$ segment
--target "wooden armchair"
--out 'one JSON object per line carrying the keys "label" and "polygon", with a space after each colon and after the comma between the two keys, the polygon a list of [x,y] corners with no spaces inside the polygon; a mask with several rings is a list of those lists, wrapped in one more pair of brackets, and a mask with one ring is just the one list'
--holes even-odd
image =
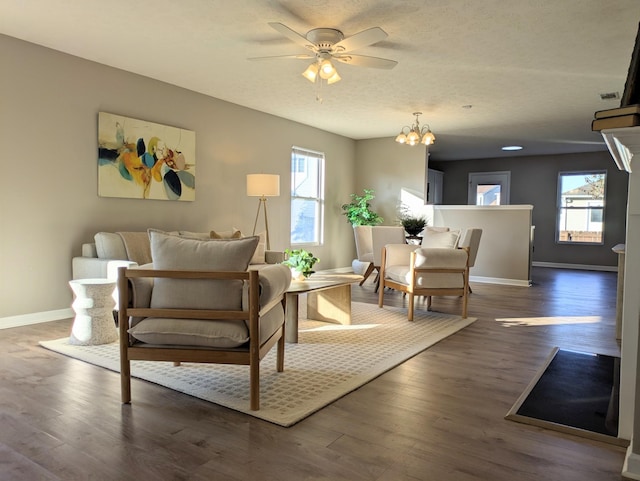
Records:
{"label": "wooden armchair", "polygon": [[257,244],[257,237],[234,240],[205,240],[187,239],[150,231],[150,236],[154,269],[120,267],[118,271],[122,403],[131,403],[130,360],[172,361],[176,367],[182,362],[241,364],[249,366],[250,388],[250,409],[259,410],[260,378],[260,362],[277,343],[276,369],[280,373],[284,367],[284,294],[291,281],[290,269],[282,265],[269,265],[256,270],[245,270]]}
{"label": "wooden armchair", "polygon": [[409,298],[408,313],[408,320],[412,321],[414,317],[415,296],[427,296],[427,307],[430,311],[433,296],[459,296],[462,300],[462,317],[467,318],[468,282],[468,267],[469,253],[467,248],[437,248],[425,247],[417,248],[413,245],[391,244],[383,248],[380,275],[379,307],[383,307],[385,288],[391,288],[407,294]]}

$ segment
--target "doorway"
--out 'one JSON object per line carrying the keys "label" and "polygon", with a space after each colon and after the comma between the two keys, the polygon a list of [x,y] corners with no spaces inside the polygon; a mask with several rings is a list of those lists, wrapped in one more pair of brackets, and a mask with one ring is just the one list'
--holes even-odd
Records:
{"label": "doorway", "polygon": [[469,178],[468,205],[508,205],[510,202],[510,171],[501,171],[499,172],[491,172],[469,173]]}

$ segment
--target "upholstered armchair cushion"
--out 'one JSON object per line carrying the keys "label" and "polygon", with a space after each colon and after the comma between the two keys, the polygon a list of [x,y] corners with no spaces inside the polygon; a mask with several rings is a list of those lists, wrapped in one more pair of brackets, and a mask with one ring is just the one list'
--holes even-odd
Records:
{"label": "upholstered armchair cushion", "polygon": [[412,244],[388,244],[386,247],[386,265],[388,269],[391,266],[402,266],[409,267],[410,261],[411,253],[416,250],[417,246]]}
{"label": "upholstered armchair cushion", "polygon": [[[414,266],[417,269],[465,269],[467,263],[468,255],[466,251],[460,249],[438,248],[418,248],[416,251],[416,258]],[[419,272],[416,277],[416,284],[418,287],[441,288],[451,288],[464,287],[464,277],[457,273],[441,273]]]}
{"label": "upholstered armchair cushion", "polygon": [[460,230],[450,230],[442,231],[428,230],[424,232],[421,244],[422,247],[435,248],[450,248],[454,249],[457,247],[460,235]]}
{"label": "upholstered armchair cushion", "polygon": [[138,340],[149,344],[195,346],[219,348],[228,348],[241,346],[249,340],[249,333],[245,323],[230,321],[216,321],[189,319],[151,318],[145,318],[129,330],[129,334]]}
{"label": "upholstered armchair cushion", "polygon": [[[258,236],[239,239],[220,240],[210,239],[195,239],[181,237],[150,229],[149,234],[154,270],[199,270],[222,271],[246,271],[259,240]],[[223,309],[230,310],[242,310],[242,293],[243,283],[239,281],[185,279],[166,279],[158,278],[155,282],[151,297],[151,308]]]}
{"label": "upholstered armchair cushion", "polygon": [[372,226],[353,226],[356,249],[357,259],[362,262],[373,262]]}
{"label": "upholstered armchair cushion", "polygon": [[[289,288],[291,281],[291,271],[289,267],[281,264],[276,264],[272,265],[264,265],[259,268],[260,302],[261,307],[267,306],[273,300],[281,297],[285,291]],[[246,296],[247,293],[245,289],[243,301],[243,307],[248,306],[248,300]]]}

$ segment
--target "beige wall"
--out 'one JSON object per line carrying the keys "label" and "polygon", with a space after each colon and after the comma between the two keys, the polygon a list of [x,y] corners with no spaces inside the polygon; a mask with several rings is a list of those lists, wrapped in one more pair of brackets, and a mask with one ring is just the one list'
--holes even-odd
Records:
{"label": "beige wall", "polygon": [[468,228],[479,228],[483,230],[477,256],[474,267],[470,271],[471,280],[483,282],[524,286],[529,286],[531,282],[530,270],[531,266],[531,233],[532,205],[511,205],[507,206],[434,206],[434,226],[446,226],[452,229],[460,229],[462,234]]}
{"label": "beige wall", "polygon": [[[0,133],[3,149],[3,182],[0,191],[0,264],[3,268],[0,296],[0,328],[7,318],[69,308],[72,294],[67,283],[71,276],[71,257],[80,254],[81,243],[91,241],[96,231],[139,230],[148,228],[198,230],[239,228],[251,233],[258,199],[245,196],[245,174],[262,172],[280,174],[282,196],[268,200],[270,233],[272,249],[288,248],[290,150],[293,145],[326,152],[326,207],[325,244],[312,250],[321,260],[319,268],[347,267],[353,258],[353,234],[340,209],[356,186],[354,177],[355,141],[136,75],[0,35],[0,56],[3,73],[0,77]],[[197,179],[196,201],[178,202],[103,198],[97,197],[97,113],[103,111],[196,131]],[[311,90],[308,105],[317,109]]]}
{"label": "beige wall", "polygon": [[391,137],[357,141],[356,150],[356,172],[355,185],[356,189],[360,194],[364,188],[375,190],[375,198],[372,203],[372,207],[384,218],[384,225],[396,225],[398,221],[396,208],[400,199],[400,193],[403,188],[412,190],[424,194],[424,185],[426,148],[422,145],[412,147],[395,143]]}

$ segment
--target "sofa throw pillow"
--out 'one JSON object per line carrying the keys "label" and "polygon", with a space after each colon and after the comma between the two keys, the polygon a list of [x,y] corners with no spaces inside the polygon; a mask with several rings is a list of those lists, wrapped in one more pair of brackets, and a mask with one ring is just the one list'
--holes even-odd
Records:
{"label": "sofa throw pillow", "polygon": [[179,235],[183,237],[188,237],[198,239],[206,239],[211,238],[210,233],[211,232],[201,232],[183,231],[179,231]]}
{"label": "sofa throw pillow", "polygon": [[422,247],[449,248],[456,248],[459,240],[459,231],[445,231],[441,232],[433,231],[427,231],[423,237],[421,244]]}
{"label": "sofa throw pillow", "polygon": [[97,232],[94,236],[96,247],[96,251],[99,258],[104,259],[129,260],[122,237],[118,234],[110,232]]}
{"label": "sofa throw pillow", "polygon": [[262,264],[266,263],[266,230],[257,234],[259,238],[259,242],[254,253],[250,262],[250,264]]}
{"label": "sofa throw pillow", "polygon": [[[171,235],[161,231],[150,229],[149,233],[154,269],[171,270],[246,271],[259,240],[257,236],[240,239],[217,240],[213,239],[195,239]],[[243,281],[182,279],[155,279],[151,300],[151,308],[178,308],[238,310],[242,308]]]}
{"label": "sofa throw pillow", "polygon": [[219,231],[211,230],[208,236],[212,239],[237,239],[242,238],[241,231],[234,228],[232,231]]}
{"label": "sofa throw pillow", "polygon": [[[251,259],[250,264],[262,264],[266,263],[266,231],[258,234],[257,235],[260,239],[259,243]],[[213,239],[234,239],[246,237],[242,233],[240,229],[234,227],[232,231],[224,231],[220,232],[212,230],[209,236]]]}

